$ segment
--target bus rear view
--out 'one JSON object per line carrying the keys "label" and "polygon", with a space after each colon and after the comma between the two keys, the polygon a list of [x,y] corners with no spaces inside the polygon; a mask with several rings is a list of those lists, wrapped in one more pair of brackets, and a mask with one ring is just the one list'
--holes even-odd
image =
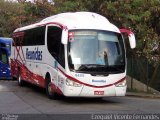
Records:
{"label": "bus rear view", "polygon": [[11,52],[11,43],[12,39],[10,38],[8,38],[0,37],[0,79],[11,79],[12,78],[11,75],[9,63],[9,59]]}

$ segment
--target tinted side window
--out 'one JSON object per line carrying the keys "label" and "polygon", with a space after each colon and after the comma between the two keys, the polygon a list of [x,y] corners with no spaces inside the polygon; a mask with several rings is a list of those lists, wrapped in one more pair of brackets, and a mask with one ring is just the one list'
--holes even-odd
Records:
{"label": "tinted side window", "polygon": [[22,45],[27,46],[31,45],[32,43],[33,40],[34,42],[34,36],[32,28],[31,30],[28,30],[24,31],[24,38],[22,44]]}
{"label": "tinted side window", "polygon": [[16,46],[14,45],[19,46],[20,46],[20,41],[18,37],[14,37],[13,39],[12,46]]}
{"label": "tinted side window", "polygon": [[45,26],[41,26],[43,27],[39,27],[27,30],[24,31],[24,38],[22,44],[22,45],[26,46],[39,45],[44,45],[45,41]]}
{"label": "tinted side window", "polygon": [[0,47],[6,47],[5,43],[0,43]]}
{"label": "tinted side window", "polygon": [[48,50],[53,57],[64,67],[65,65],[64,50],[64,45],[62,44],[61,43],[62,29],[58,27],[53,26],[49,26],[48,28],[47,37],[47,42]]}
{"label": "tinted side window", "polygon": [[8,64],[8,60],[7,51],[3,49],[0,49],[1,50],[0,53],[0,61],[5,64]]}
{"label": "tinted side window", "polygon": [[34,44],[39,45],[44,45],[45,43],[45,26],[41,27],[40,27],[35,30],[36,35],[35,33],[35,39],[36,43]]}

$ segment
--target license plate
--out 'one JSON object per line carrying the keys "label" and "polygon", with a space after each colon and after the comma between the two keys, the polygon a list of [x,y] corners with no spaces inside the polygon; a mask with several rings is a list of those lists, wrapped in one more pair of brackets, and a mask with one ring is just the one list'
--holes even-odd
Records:
{"label": "license plate", "polygon": [[104,91],[94,91],[94,95],[104,95]]}

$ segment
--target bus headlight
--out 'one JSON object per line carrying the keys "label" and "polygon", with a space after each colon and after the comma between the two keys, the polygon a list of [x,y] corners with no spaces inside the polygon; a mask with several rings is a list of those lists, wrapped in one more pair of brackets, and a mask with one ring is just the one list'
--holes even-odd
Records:
{"label": "bus headlight", "polygon": [[115,86],[118,87],[122,87],[126,86],[126,79],[124,80],[123,81],[116,84]]}
{"label": "bus headlight", "polygon": [[71,86],[77,87],[81,87],[82,85],[69,79],[66,79],[66,85]]}

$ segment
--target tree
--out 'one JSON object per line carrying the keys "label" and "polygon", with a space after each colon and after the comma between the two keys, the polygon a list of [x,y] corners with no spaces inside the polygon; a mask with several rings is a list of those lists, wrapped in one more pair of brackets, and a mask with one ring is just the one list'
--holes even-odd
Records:
{"label": "tree", "polygon": [[1,13],[0,19],[0,23],[1,35],[4,36],[10,36],[14,29],[20,26],[21,24],[21,18],[20,20],[22,13],[23,15],[24,10],[23,12],[23,6],[17,3],[13,2],[6,1],[2,0],[0,0],[0,15]]}

